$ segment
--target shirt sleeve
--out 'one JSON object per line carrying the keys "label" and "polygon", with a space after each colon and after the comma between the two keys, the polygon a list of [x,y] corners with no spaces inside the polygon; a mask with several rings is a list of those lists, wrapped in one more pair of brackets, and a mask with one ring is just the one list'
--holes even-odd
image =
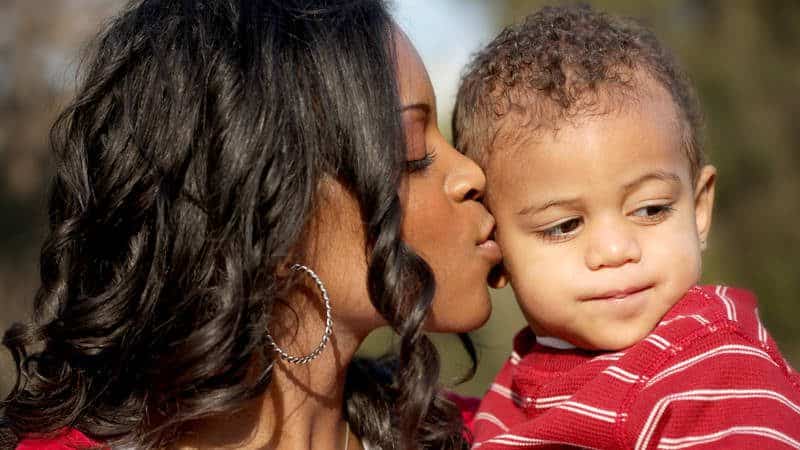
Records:
{"label": "shirt sleeve", "polygon": [[716,449],[749,448],[762,450],[796,448],[800,450],[800,383],[796,374],[775,351],[734,333],[721,333],[710,340],[701,342],[689,349],[681,349],[661,367],[656,374],[642,381],[641,388],[631,399],[624,441],[633,449]]}

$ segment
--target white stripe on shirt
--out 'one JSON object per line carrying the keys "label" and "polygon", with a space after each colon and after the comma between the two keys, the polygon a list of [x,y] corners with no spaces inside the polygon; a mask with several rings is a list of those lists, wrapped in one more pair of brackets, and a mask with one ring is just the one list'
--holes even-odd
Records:
{"label": "white stripe on shirt", "polygon": [[794,403],[782,394],[770,390],[752,389],[702,389],[677,393],[666,396],[658,401],[654,406],[643,427],[636,442],[635,449],[639,450],[647,448],[661,418],[671,403],[678,401],[701,401],[712,402],[728,400],[749,399],[768,399],[777,401],[790,409],[800,416],[800,406]]}
{"label": "white stripe on shirt", "polygon": [[800,442],[777,430],[765,427],[745,426],[736,426],[718,432],[705,435],[693,436],[689,436],[678,438],[670,438],[662,437],[659,442],[658,449],[669,450],[676,450],[699,445],[703,445],[720,440],[733,435],[752,435],[774,439],[788,446],[796,449],[800,449]]}
{"label": "white stripe on shirt", "polygon": [[719,356],[732,354],[753,356],[761,358],[766,360],[777,367],[778,366],[767,353],[760,349],[754,347],[732,344],[717,347],[708,351],[685,360],[661,371],[650,379],[647,384],[647,388],[667,377],[681,372],[686,369],[707,359]]}

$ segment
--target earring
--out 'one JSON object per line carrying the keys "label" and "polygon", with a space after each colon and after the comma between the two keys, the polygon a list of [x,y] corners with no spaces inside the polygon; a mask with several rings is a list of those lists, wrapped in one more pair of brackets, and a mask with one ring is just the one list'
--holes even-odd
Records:
{"label": "earring", "polygon": [[330,300],[326,289],[323,283],[317,274],[305,265],[295,264],[290,268],[295,271],[304,271],[313,279],[320,291],[324,302],[325,312],[326,317],[325,324],[325,329],[320,343],[308,354],[304,356],[292,356],[278,346],[268,331],[266,335],[269,344],[279,355],[284,360],[291,363],[301,365],[306,364],[318,357],[324,349],[328,342],[332,334],[333,329],[332,310]]}
{"label": "earring", "polygon": [[705,251],[707,248],[707,242],[705,239],[701,239],[700,242],[700,247],[701,251]]}

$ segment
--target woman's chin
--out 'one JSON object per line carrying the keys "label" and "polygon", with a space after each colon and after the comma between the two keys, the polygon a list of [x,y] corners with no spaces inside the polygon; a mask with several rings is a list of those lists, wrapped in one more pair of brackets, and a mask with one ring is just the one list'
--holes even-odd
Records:
{"label": "woman's chin", "polygon": [[474,331],[484,325],[488,320],[492,311],[492,305],[488,291],[485,287],[482,293],[466,300],[462,297],[458,303],[452,302],[440,302],[435,298],[432,310],[425,327],[425,331],[440,333],[465,333]]}

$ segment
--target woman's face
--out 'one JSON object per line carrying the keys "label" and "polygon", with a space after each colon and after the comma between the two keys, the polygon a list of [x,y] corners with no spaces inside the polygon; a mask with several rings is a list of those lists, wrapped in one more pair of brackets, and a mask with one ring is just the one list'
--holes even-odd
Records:
{"label": "woman's face", "polygon": [[484,192],[485,178],[481,168],[450,145],[438,129],[435,98],[428,74],[417,52],[403,33],[396,33],[397,44],[398,82],[402,107],[402,118],[408,146],[407,156],[409,172],[401,192],[404,210],[402,237],[432,268],[436,281],[436,293],[430,318],[427,328],[432,331],[445,332],[462,332],[472,330],[482,325],[489,318],[491,307],[487,287],[487,274],[501,259],[499,247],[489,238],[494,228],[494,220],[480,201]]}
{"label": "woman's face", "polygon": [[[433,90],[427,73],[416,51],[405,36],[400,32],[396,34],[397,46],[398,81],[402,106],[402,120],[408,145],[407,155],[409,171],[399,191],[403,205],[402,239],[432,267],[436,281],[436,292],[427,330],[441,332],[465,332],[479,327],[488,319],[491,309],[487,286],[487,274],[501,259],[499,248],[489,237],[494,228],[494,220],[481,203],[485,182],[484,174],[475,163],[450,146],[438,129]],[[307,243],[311,256],[309,261],[325,283],[331,298],[336,329],[335,339],[341,340],[351,334],[358,341],[373,329],[386,323],[371,304],[367,290],[367,262],[364,254],[366,229],[362,221],[358,201],[346,188],[336,181],[326,180],[322,186],[319,206]],[[319,308],[318,301],[309,303]],[[319,331],[310,330],[310,336]]]}

